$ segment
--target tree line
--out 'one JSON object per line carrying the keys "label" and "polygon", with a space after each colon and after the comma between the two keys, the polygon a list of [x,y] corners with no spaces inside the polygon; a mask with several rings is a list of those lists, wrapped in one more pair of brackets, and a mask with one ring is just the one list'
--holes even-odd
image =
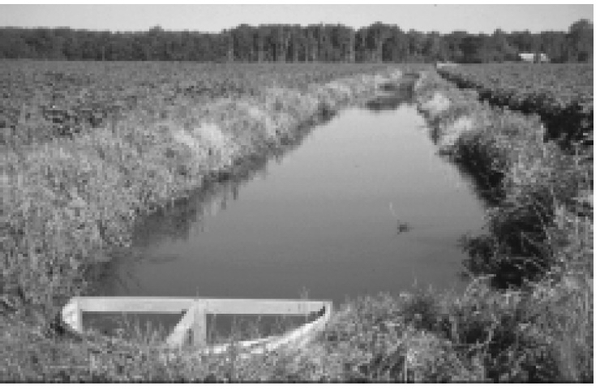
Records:
{"label": "tree line", "polygon": [[306,26],[277,24],[255,26],[243,25],[216,33],[204,33],[193,31],[166,31],[158,26],[143,32],[117,32],[78,30],[67,28],[35,28],[31,29],[8,27],[0,29],[0,58],[18,59],[137,61],[268,62],[420,62],[447,61],[463,63],[499,62],[519,60],[518,53],[545,53],[552,62],[593,62],[593,24],[587,20],[581,20],[572,24],[568,31],[548,31],[537,33],[522,31],[508,33],[498,29],[493,34],[471,34],[464,31],[455,31],[446,35],[435,32],[404,31],[397,26],[378,22],[358,30],[342,25],[319,24]]}

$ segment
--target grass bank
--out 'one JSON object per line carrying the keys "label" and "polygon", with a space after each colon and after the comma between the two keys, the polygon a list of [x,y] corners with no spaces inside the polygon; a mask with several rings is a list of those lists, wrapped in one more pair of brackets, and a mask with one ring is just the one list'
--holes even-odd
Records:
{"label": "grass bank", "polygon": [[543,121],[546,129],[545,135],[556,142],[560,142],[564,149],[575,143],[579,143],[590,146],[593,144],[593,64],[538,64],[512,63],[510,64],[464,64],[460,66],[438,67],[438,73],[443,77],[459,87],[475,90],[481,99],[495,106],[504,107],[521,112],[538,114]]}
{"label": "grass bank", "polygon": [[[475,92],[462,91],[432,73],[427,73],[416,84],[416,95],[419,107],[430,123],[432,134],[442,152],[476,175],[480,188],[493,189],[487,193],[494,201],[488,216],[489,234],[464,240],[471,257],[468,266],[475,277],[465,293],[425,291],[396,295],[385,294],[353,300],[340,307],[327,328],[308,349],[300,351],[283,350],[243,360],[233,351],[225,356],[201,356],[196,353],[167,351],[151,339],[128,340],[106,339],[93,334],[73,335],[58,326],[48,325],[21,310],[1,321],[2,362],[0,376],[6,380],[79,381],[252,381],[338,381],[459,382],[510,381],[584,382],[593,380],[592,205],[590,201],[592,168],[585,156],[565,153],[553,144],[543,142],[539,120],[513,112],[497,110],[479,102]],[[180,135],[160,138],[161,142],[153,141],[161,131],[141,132],[133,145],[146,145],[141,141],[148,137],[147,154],[156,149],[168,155],[161,141],[174,149],[177,145],[192,156],[187,144],[194,145],[195,132],[184,129]],[[230,110],[222,110],[222,120],[199,132],[234,137],[235,132],[223,132]],[[227,157],[229,143],[214,135],[214,148]],[[163,157],[164,164],[151,168],[135,165],[136,169],[160,172],[169,160]],[[154,182],[168,183],[169,174],[149,176]],[[136,158],[122,158],[115,166],[129,166]],[[153,200],[169,199],[156,190]]]}
{"label": "grass bank", "polygon": [[[465,239],[465,248],[470,255],[466,267],[475,274],[489,278],[495,298],[518,296],[519,304],[510,309],[508,314],[516,321],[514,329],[504,333],[513,339],[506,351],[522,347],[529,336],[536,335],[536,349],[526,348],[512,357],[514,380],[591,381],[593,377],[593,307],[593,167],[591,151],[573,144],[565,148],[544,140],[544,130],[539,117],[498,108],[479,102],[475,91],[461,90],[431,73],[422,83],[419,90],[419,107],[431,124],[440,152],[447,155],[477,177],[479,185],[492,197],[493,205],[488,211],[487,222],[489,234]],[[519,366],[520,359],[532,359],[532,367]],[[485,298],[481,303],[487,305],[490,298]],[[539,348],[546,351],[541,355]]]}

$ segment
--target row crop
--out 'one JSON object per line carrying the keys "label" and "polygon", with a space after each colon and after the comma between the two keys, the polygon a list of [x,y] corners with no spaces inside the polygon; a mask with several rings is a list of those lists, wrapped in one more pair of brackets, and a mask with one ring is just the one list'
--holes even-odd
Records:
{"label": "row crop", "polygon": [[534,113],[540,116],[547,128],[547,136],[552,139],[560,139],[566,144],[579,141],[592,142],[593,132],[593,65],[587,64],[510,64],[465,65],[450,67],[443,67],[438,70],[443,77],[455,83],[461,88],[471,88],[477,91],[481,99],[489,101],[491,104],[505,107],[527,113]]}
{"label": "row crop", "polygon": [[245,96],[262,96],[267,87],[291,88],[304,91],[310,84],[324,84],[333,80],[357,74],[372,73],[383,70],[385,66],[376,64],[353,65],[301,64],[209,64],[188,63],[122,62],[0,61],[0,144],[28,143],[76,134],[87,128],[96,128],[121,119],[126,113],[140,108],[152,111],[155,107],[176,106],[179,99],[194,99],[201,105],[219,98],[233,98]]}

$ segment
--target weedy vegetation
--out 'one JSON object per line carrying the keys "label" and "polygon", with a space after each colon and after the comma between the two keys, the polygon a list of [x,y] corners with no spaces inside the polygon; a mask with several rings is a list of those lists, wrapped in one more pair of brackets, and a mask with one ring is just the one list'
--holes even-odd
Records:
{"label": "weedy vegetation", "polygon": [[[568,145],[547,141],[546,126],[538,115],[527,115],[479,102],[477,92],[456,89],[454,85],[442,80],[436,75],[430,75],[420,89],[420,107],[433,126],[432,131],[446,137],[441,150],[476,176],[492,202],[487,215],[488,233],[475,237],[466,237],[463,244],[469,255],[466,266],[472,273],[490,278],[489,296],[481,299],[481,313],[499,320],[486,331],[502,334],[507,354],[503,367],[498,360],[493,360],[494,365],[486,367],[489,379],[526,381],[591,381],[593,377],[592,317],[593,251],[593,171],[592,152],[588,142],[572,142]],[[487,307],[493,300],[504,300],[505,304],[497,308]],[[470,113],[463,112],[465,104],[476,109]],[[509,323],[501,319],[508,315]],[[494,65],[490,72],[501,67]],[[526,342],[531,336],[533,345]]]}
{"label": "weedy vegetation", "polygon": [[521,112],[538,114],[547,128],[546,137],[560,141],[563,147],[568,147],[572,142],[585,141],[591,143],[593,136],[593,64],[537,64],[513,63],[511,64],[462,65],[458,67],[443,67],[439,69],[440,75],[462,88],[474,89],[481,99],[497,106],[505,107]]}
{"label": "weedy vegetation", "polygon": [[[133,338],[107,337],[91,331],[75,335],[56,317],[60,306],[71,296],[85,291],[87,266],[110,256],[111,250],[128,244],[134,218],[182,196],[256,156],[263,156],[298,136],[298,129],[372,94],[377,87],[399,80],[404,70],[376,65],[269,65],[219,66],[160,64],[69,64],[65,71],[57,71],[57,63],[4,62],[3,84],[12,86],[2,105],[10,104],[2,123],[2,218],[3,273],[0,282],[3,310],[0,326],[0,378],[5,381],[155,381],[252,382],[262,381],[503,382],[589,382],[593,380],[593,163],[589,142],[556,143],[547,139],[545,115],[525,114],[488,103],[480,90],[459,89],[430,70],[423,71],[415,86],[417,105],[430,124],[431,134],[439,149],[476,178],[477,186],[489,203],[487,234],[463,239],[473,280],[465,292],[420,291],[364,297],[344,303],[310,347],[299,351],[283,349],[245,359],[233,348],[225,355],[202,355],[193,350],[167,350],[150,331],[136,330]],[[447,70],[468,78],[472,68],[460,66]]]}

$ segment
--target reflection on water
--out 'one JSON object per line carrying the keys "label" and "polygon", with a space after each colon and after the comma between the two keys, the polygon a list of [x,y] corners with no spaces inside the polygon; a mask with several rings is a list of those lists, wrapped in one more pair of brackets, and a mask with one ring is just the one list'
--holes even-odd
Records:
{"label": "reflection on water", "polygon": [[483,224],[483,207],[458,169],[437,156],[423,120],[409,100],[408,91],[386,91],[362,108],[350,109],[309,133],[299,149],[295,143],[270,161],[259,160],[235,179],[212,183],[187,200],[178,202],[140,221],[135,233],[133,248],[102,267],[100,280],[94,292],[99,295],[238,297],[251,298],[296,298],[331,299],[338,303],[347,298],[384,291],[398,292],[415,286],[443,288],[464,286],[459,276],[464,255],[458,245],[459,238],[466,233],[479,231]]}
{"label": "reflection on water", "polygon": [[398,91],[383,93],[383,92],[374,98],[368,101],[365,106],[372,112],[376,113],[384,111],[393,111],[397,109],[402,105],[406,103],[412,96],[412,90],[405,90],[398,92]]}
{"label": "reflection on water", "polygon": [[[135,272],[140,263],[152,263],[157,264],[173,262],[179,260],[179,254],[163,254],[159,256],[149,256],[148,248],[166,238],[177,240],[189,239],[203,232],[205,217],[214,217],[220,212],[226,209],[229,202],[238,200],[239,189],[254,179],[266,179],[268,175],[268,164],[281,165],[285,163],[288,154],[300,146],[305,138],[310,135],[311,129],[306,127],[299,130],[293,139],[284,140],[281,144],[271,150],[269,156],[256,156],[248,161],[227,178],[216,178],[210,179],[187,198],[174,200],[170,205],[156,211],[152,214],[138,219],[136,223],[132,248],[115,249],[112,255],[112,261],[99,262],[88,271],[90,280],[98,280],[90,290],[93,295],[137,295],[135,294],[112,294],[113,291],[133,291],[141,287],[137,280]],[[335,116],[330,114],[330,116],[321,118],[321,123],[326,123]]]}

